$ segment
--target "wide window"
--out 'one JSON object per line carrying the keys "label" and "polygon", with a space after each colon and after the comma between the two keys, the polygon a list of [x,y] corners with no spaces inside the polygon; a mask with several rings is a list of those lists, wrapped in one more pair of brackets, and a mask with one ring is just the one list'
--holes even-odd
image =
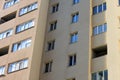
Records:
{"label": "wide window", "polygon": [[100,25],[93,28],[93,35],[97,35],[103,33],[107,31],[107,24],[106,23],[101,25]]}
{"label": "wide window", "polygon": [[8,8],[14,5],[20,1],[21,0],[12,0],[5,2],[4,7],[4,9]]}
{"label": "wide window", "polygon": [[34,21],[32,20],[29,21],[24,23],[17,26],[16,29],[16,33],[18,33],[28,29],[33,27],[34,25]]}
{"label": "wide window", "polygon": [[28,40],[24,40],[20,42],[13,44],[12,52],[14,52],[22,49],[25,48],[29,47],[31,44],[31,39],[26,39]]}
{"label": "wide window", "polygon": [[32,11],[36,9],[37,9],[38,5],[37,2],[34,3],[25,7],[21,9],[20,10],[19,14],[20,16],[27,13]]}
{"label": "wide window", "polygon": [[100,13],[106,10],[106,2],[104,2],[104,3],[93,7],[93,15]]}
{"label": "wide window", "polygon": [[108,80],[108,71],[106,70],[102,71],[100,71],[92,74],[92,80]]}
{"label": "wide window", "polygon": [[9,67],[8,71],[9,73],[12,72],[23,69],[28,67],[28,59],[23,59],[25,60],[21,60],[10,64]]}

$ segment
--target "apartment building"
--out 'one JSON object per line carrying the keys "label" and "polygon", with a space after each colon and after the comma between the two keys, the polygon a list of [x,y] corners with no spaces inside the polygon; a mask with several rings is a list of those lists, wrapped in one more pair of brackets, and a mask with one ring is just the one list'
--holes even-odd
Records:
{"label": "apartment building", "polygon": [[0,80],[120,80],[120,61],[119,63],[120,57],[120,35],[119,37],[120,31],[120,16],[119,12],[120,6],[120,0],[63,0],[0,0],[0,45]]}
{"label": "apartment building", "polygon": [[42,56],[45,30],[46,24],[47,15],[48,7],[48,0],[0,0],[0,80],[39,80],[40,66]]}

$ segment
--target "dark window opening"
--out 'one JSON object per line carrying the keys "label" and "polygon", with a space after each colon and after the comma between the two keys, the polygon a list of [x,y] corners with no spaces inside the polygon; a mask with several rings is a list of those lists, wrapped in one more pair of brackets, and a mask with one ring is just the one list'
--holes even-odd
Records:
{"label": "dark window opening", "polygon": [[104,47],[98,47],[100,48],[93,49],[93,58],[101,57],[102,56],[107,55],[107,46],[102,46]]}
{"label": "dark window opening", "polygon": [[5,47],[0,49],[0,56],[2,56],[8,54],[9,46]]}
{"label": "dark window opening", "polygon": [[16,16],[16,12],[14,12],[5,16],[0,19],[0,24],[4,23],[15,18]]}

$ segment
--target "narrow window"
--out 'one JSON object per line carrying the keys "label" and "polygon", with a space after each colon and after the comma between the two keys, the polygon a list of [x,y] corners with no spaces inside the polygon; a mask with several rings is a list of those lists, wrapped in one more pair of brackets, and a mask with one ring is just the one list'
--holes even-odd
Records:
{"label": "narrow window", "polygon": [[79,18],[79,13],[76,13],[72,15],[72,23],[74,23],[78,22]]}
{"label": "narrow window", "polygon": [[53,13],[57,12],[59,8],[59,4],[58,3],[52,6],[52,13]]}
{"label": "narrow window", "polygon": [[50,28],[49,31],[52,31],[56,29],[57,27],[57,21],[55,21],[50,24]]}
{"label": "narrow window", "polygon": [[55,45],[55,40],[48,42],[48,49],[47,50],[49,51],[54,49]]}
{"label": "narrow window", "polygon": [[52,63],[54,62],[51,61],[45,64],[45,73],[53,71],[52,70]]}
{"label": "narrow window", "polygon": [[0,76],[4,75],[5,73],[5,66],[0,66]]}
{"label": "narrow window", "polygon": [[69,66],[72,66],[76,64],[76,54],[72,55],[70,55],[69,58]]}
{"label": "narrow window", "polygon": [[71,35],[70,38],[71,36],[70,43],[74,43],[78,41],[78,32],[71,34]]}

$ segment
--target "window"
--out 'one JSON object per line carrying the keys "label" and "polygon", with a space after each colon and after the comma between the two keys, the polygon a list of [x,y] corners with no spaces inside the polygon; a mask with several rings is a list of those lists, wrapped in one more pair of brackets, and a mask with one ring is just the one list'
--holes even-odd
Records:
{"label": "window", "polygon": [[52,6],[52,13],[53,13],[57,12],[59,8],[59,4],[58,3]]}
{"label": "window", "polygon": [[106,2],[104,2],[104,3],[97,6],[94,6],[93,9],[93,15],[100,13],[106,10]]}
{"label": "window", "polygon": [[70,38],[71,37],[70,43],[74,43],[78,41],[78,32],[71,34]]}
{"label": "window", "polygon": [[0,49],[0,56],[2,56],[8,54],[9,48],[9,46],[5,47],[4,47]]}
{"label": "window", "polygon": [[54,62],[51,61],[45,64],[45,73],[50,72],[51,72],[52,68],[52,63]]}
{"label": "window", "polygon": [[70,55],[69,58],[69,66],[72,66],[76,64],[76,54],[72,55]]}
{"label": "window", "polygon": [[5,74],[5,66],[0,66],[0,76]]}
{"label": "window", "polygon": [[69,80],[77,80],[74,78],[69,78],[71,79],[66,79]]}
{"label": "window", "polygon": [[102,4],[98,6],[98,13],[102,12]]}
{"label": "window", "polygon": [[11,20],[15,18],[16,18],[16,12],[12,12],[14,13],[11,13],[5,16],[0,19],[0,24],[2,24]]}
{"label": "window", "polygon": [[97,26],[93,28],[93,35],[97,35],[103,33],[107,31],[107,24],[105,22],[104,24]]}
{"label": "window", "polygon": [[76,13],[72,15],[72,23],[74,23],[78,22],[79,18],[79,13]]}
{"label": "window", "polygon": [[50,24],[50,28],[49,31],[52,31],[56,29],[57,25],[57,21],[55,21]]}
{"label": "window", "polygon": [[79,3],[79,0],[73,0],[73,4],[75,4]]}
{"label": "window", "polygon": [[13,52],[20,50],[24,48],[26,48],[30,46],[31,44],[31,39],[26,39],[28,40],[24,40],[18,43],[13,44],[12,51]]}
{"label": "window", "polygon": [[48,51],[49,51],[54,49],[55,45],[55,40],[48,42],[48,49],[47,47]]}
{"label": "window", "polygon": [[17,26],[16,29],[16,33],[18,33],[31,28],[34,26],[34,21],[32,20],[29,21],[24,23]]}
{"label": "window", "polygon": [[97,14],[98,10],[97,12],[97,6],[96,6],[94,7],[93,8],[93,14]]}
{"label": "window", "polygon": [[93,49],[93,58],[95,58],[107,55],[107,46],[103,46],[98,48]]}
{"label": "window", "polygon": [[36,9],[37,9],[37,4],[38,6],[37,2],[34,3],[25,7],[21,9],[20,10],[19,14],[20,16],[32,11]]}
{"label": "window", "polygon": [[118,0],[118,4],[120,5],[120,0]]}
{"label": "window", "polygon": [[9,73],[23,69],[28,67],[28,59],[23,59],[25,60],[21,60],[10,64],[9,66],[8,73]]}
{"label": "window", "polygon": [[103,3],[103,11],[107,10],[106,9],[106,3]]}
{"label": "window", "polygon": [[4,7],[4,9],[8,8],[14,5],[20,1],[21,0],[12,0],[5,2]]}
{"label": "window", "polygon": [[13,34],[13,30],[11,29],[8,30],[1,33],[0,34],[0,39],[3,39],[8,37],[12,35]]}
{"label": "window", "polygon": [[108,80],[108,71],[106,70],[102,71],[100,71],[92,74],[92,80]]}

